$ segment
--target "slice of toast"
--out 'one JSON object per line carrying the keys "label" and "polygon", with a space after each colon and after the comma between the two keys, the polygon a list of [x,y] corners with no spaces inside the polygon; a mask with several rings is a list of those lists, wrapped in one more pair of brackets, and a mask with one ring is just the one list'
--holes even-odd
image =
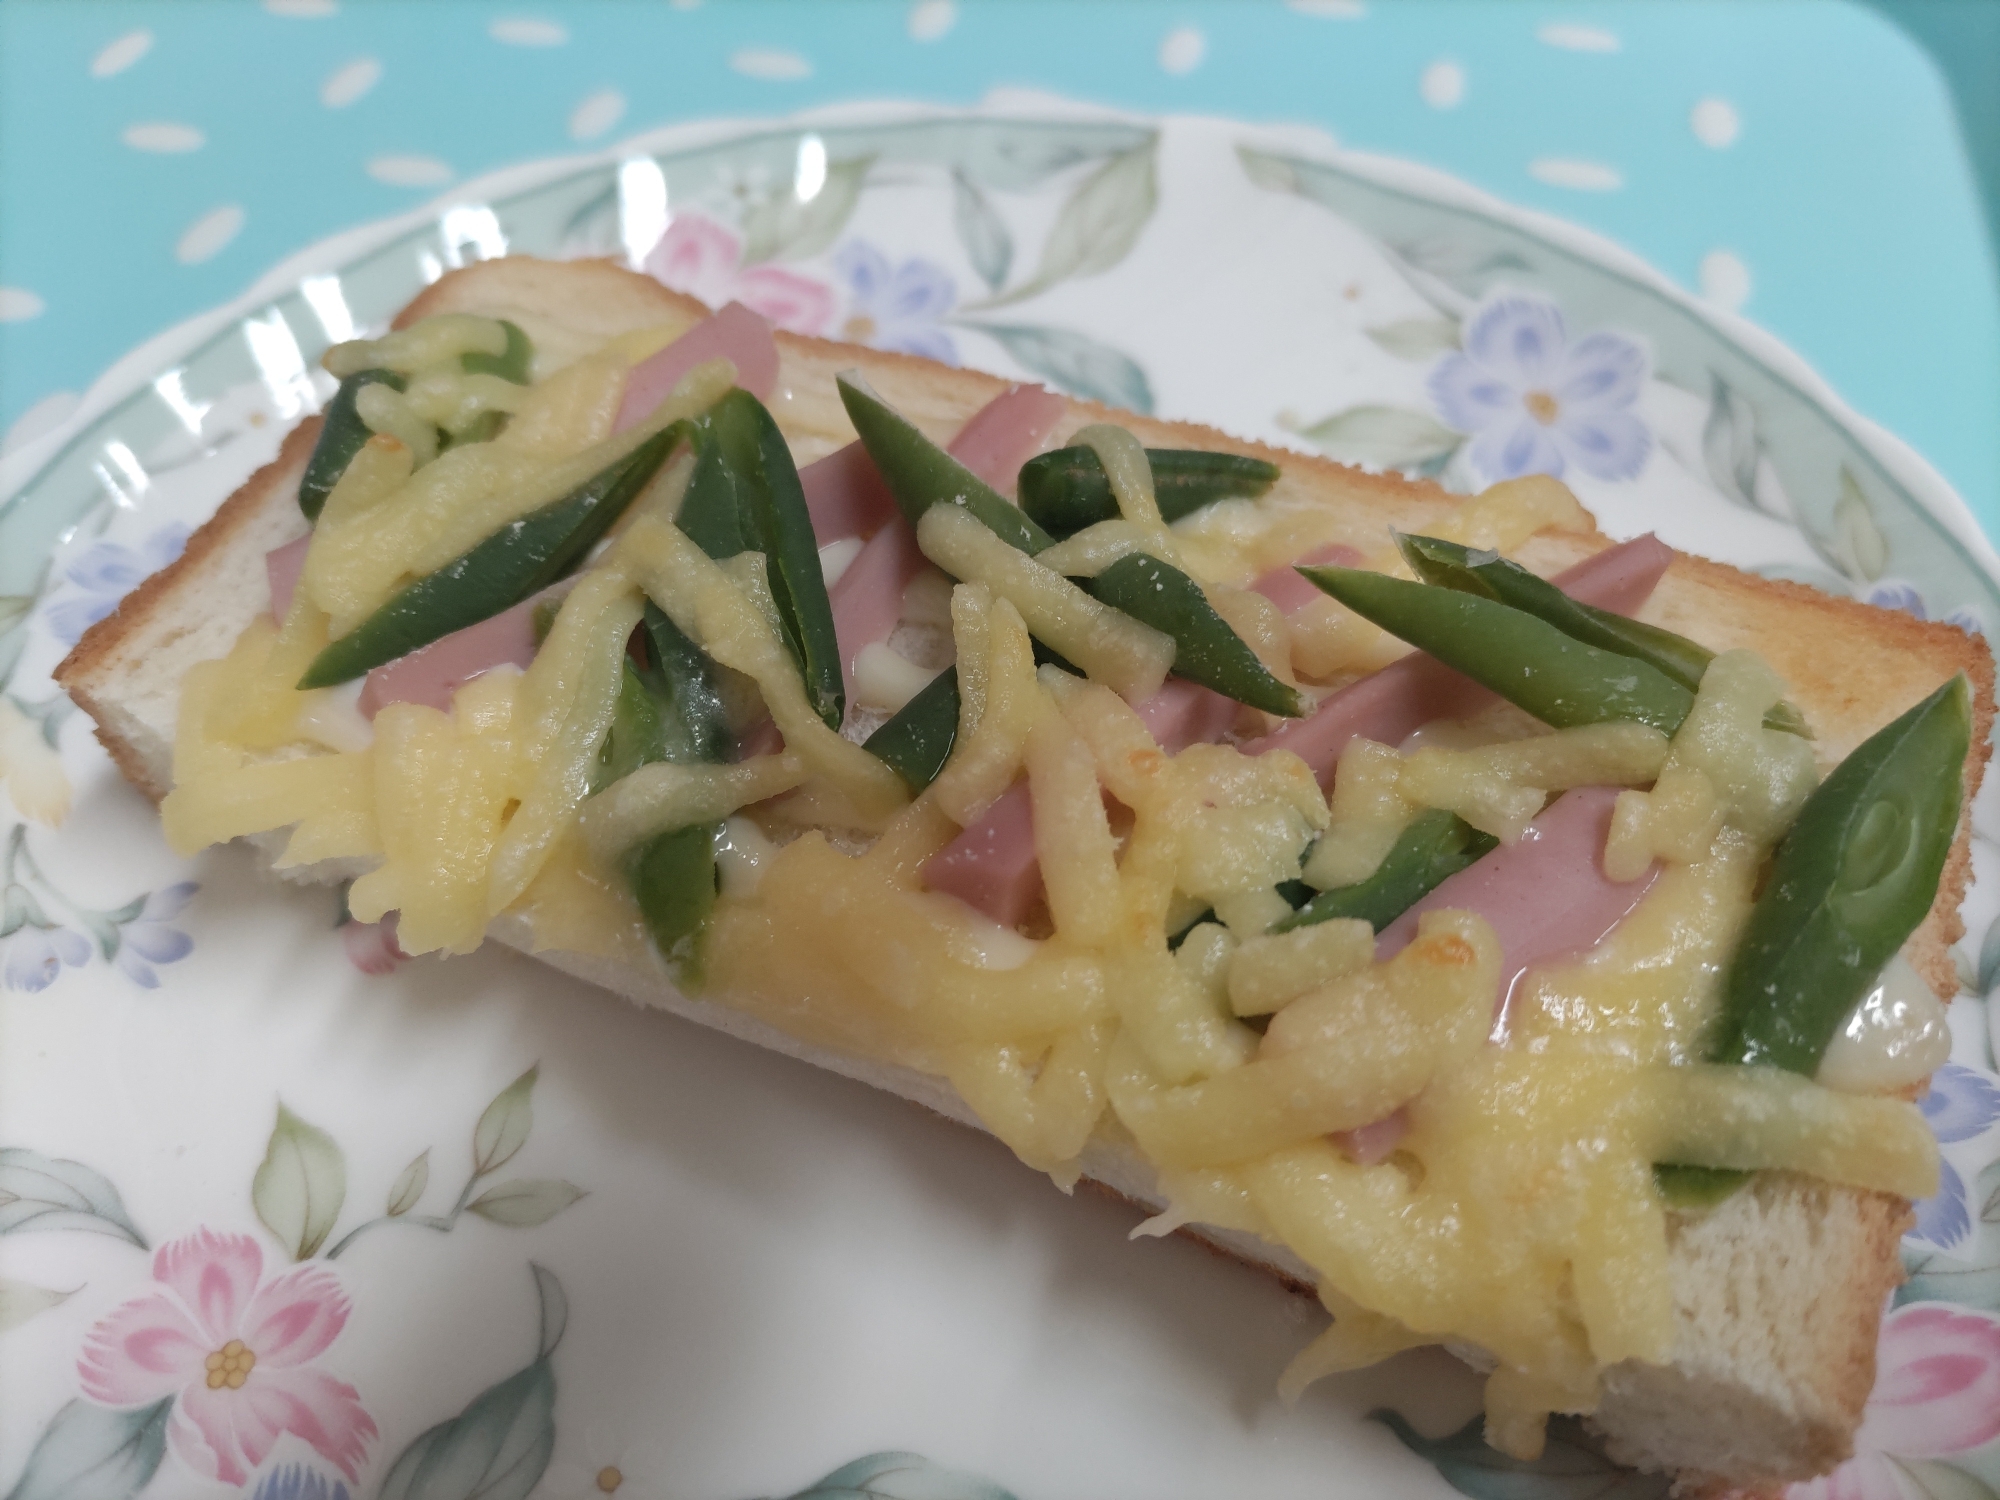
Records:
{"label": "slice of toast", "polygon": [[[1900,1278],[1897,1242],[1911,1215],[1903,1200],[1768,1172],[1711,1213],[1670,1217],[1676,1334],[1670,1363],[1617,1365],[1606,1373],[1596,1421],[1619,1460],[1676,1474],[1684,1487],[1774,1485],[1824,1471],[1846,1458],[1873,1377],[1875,1333],[1884,1297]],[[56,673],[127,777],[156,801],[169,789],[179,681],[195,662],[221,656],[269,602],[264,553],[304,532],[295,489],[319,425],[310,418],[192,539],[181,559],[146,582],[86,635]],[[1956,671],[1974,683],[1973,751],[1965,768],[1968,807],[1983,770],[1994,705],[1992,663],[1982,641],[1958,631],[1679,554],[1640,617],[1678,630],[1717,650],[1749,645],[1770,661],[1814,726],[1823,770]],[[607,263],[505,259],[453,272],[426,290],[397,318],[398,327],[435,312],[467,311],[516,320],[545,352],[585,348],[626,330],[701,316],[702,305]],[[802,465],[853,439],[832,377],[857,366],[890,403],[940,441],[1006,385],[994,377],[894,354],[779,333],[780,390],[770,406]],[[1373,475],[1188,424],[1161,422],[1073,400],[1055,438],[1095,421],[1119,421],[1149,446],[1208,448],[1269,458],[1283,467],[1271,503],[1325,507],[1358,544],[1378,548],[1390,526],[1418,531],[1459,503],[1432,485]],[[883,1088],[968,1125],[979,1122],[943,1079],[801,1043],[721,1001],[683,997],[657,974],[578,954],[542,952],[543,961],[622,994]],[[1957,912],[1968,875],[1968,813],[1945,870],[1937,901],[1906,953],[1942,996],[1957,988],[1947,947],[1963,933]],[[1098,1141],[1084,1155],[1085,1176],[1114,1193],[1155,1209],[1162,1204],[1147,1164],[1129,1147]],[[1198,1237],[1307,1291],[1315,1278],[1291,1254],[1246,1234],[1196,1229]],[[1519,551],[1524,563],[1550,573],[1610,544],[1596,531],[1541,533]],[[324,866],[285,872],[292,879],[337,880],[354,872]],[[493,935],[526,948],[527,933],[503,918]]]}

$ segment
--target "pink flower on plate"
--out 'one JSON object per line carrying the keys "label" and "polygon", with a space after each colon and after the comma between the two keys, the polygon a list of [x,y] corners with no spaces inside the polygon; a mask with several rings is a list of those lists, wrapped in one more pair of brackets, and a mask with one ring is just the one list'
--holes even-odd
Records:
{"label": "pink flower on plate", "polygon": [[1892,1459],[1940,1459],[1974,1450],[2000,1436],[2000,1318],[1943,1303],[1925,1302],[1898,1307],[1884,1320],[1878,1351],[1878,1373],[1856,1440],[1855,1457],[1829,1475],[1789,1488],[1787,1500],[1904,1500]]}
{"label": "pink flower on plate", "polygon": [[835,296],[827,286],[801,275],[772,266],[742,267],[742,241],[727,228],[703,216],[683,213],[676,218],[645,259],[642,269],[668,287],[697,297],[714,309],[737,300],[773,323],[795,333],[814,335],[824,332],[835,311]]}
{"label": "pink flower on plate", "polygon": [[169,1427],[169,1444],[188,1466],[226,1483],[242,1485],[268,1456],[282,1433],[294,1433],[354,1481],[378,1430],[351,1386],[308,1364],[328,1347],[346,1323],[350,1305],[334,1274],[323,1266],[296,1266],[264,1282],[262,1251],[252,1237],[202,1230],[162,1246],[154,1256],[153,1275],[162,1288],[114,1309],[92,1328],[78,1362],[84,1394],[107,1406],[132,1407],[177,1398]]}

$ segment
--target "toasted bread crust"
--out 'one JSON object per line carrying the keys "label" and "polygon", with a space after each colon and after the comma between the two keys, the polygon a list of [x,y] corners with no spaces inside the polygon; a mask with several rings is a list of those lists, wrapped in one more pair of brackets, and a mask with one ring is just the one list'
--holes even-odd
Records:
{"label": "toasted bread crust", "polygon": [[[1622,1460],[1677,1471],[1684,1489],[1774,1483],[1827,1469],[1845,1458],[1874,1376],[1875,1329],[1883,1298],[1901,1277],[1897,1246],[1910,1212],[1899,1199],[1764,1173],[1755,1187],[1705,1217],[1673,1219],[1677,1341],[1672,1364],[1613,1368],[1597,1420]],[[1678,553],[1641,616],[1721,649],[1750,645],[1767,657],[1815,726],[1822,768],[1958,671],[1973,684],[1973,748],[1966,765],[1966,809],[1932,910],[1909,947],[1913,962],[1942,997],[1958,987],[1948,947],[1964,931],[1957,911],[1969,876],[1970,801],[1980,782],[1995,709],[1993,664],[1983,641],[1955,629]],[[98,735],[128,778],[156,800],[167,790],[162,751],[122,729],[119,694],[150,643],[198,610],[218,563],[287,525],[304,528],[290,499],[319,427],[313,418],[194,535],[181,559],[149,580],[80,641],[55,676],[98,723]],[[830,377],[856,367],[921,428],[943,439],[1007,382],[907,356],[780,333],[781,393],[770,403],[802,463],[854,438]],[[545,262],[492,260],[452,273],[425,290],[396,320],[398,327],[434,312],[464,310],[554,318],[590,308],[603,337],[656,319],[687,316],[700,305],[608,262],[570,262],[555,278]],[[1378,546],[1388,524],[1417,529],[1459,502],[1436,486],[1358,470],[1188,424],[1145,418],[1074,400],[1059,432],[1101,420],[1119,421],[1151,446],[1203,447],[1268,459],[1282,467],[1278,493],[1310,498],[1346,515],[1353,531]],[[1810,1287],[1811,1308],[1763,1320],[1769,1336],[1787,1341],[1777,1373],[1759,1387],[1711,1298],[1779,1298],[1788,1282]],[[1551,572],[1611,544],[1596,530],[1538,535],[1520,553],[1529,565]],[[1716,1449],[1702,1423],[1717,1403],[1776,1432],[1765,1445]],[[1294,1290],[1309,1290],[1289,1257],[1257,1255],[1195,1230],[1189,1237],[1271,1274]],[[1763,1240],[1783,1224],[1806,1237],[1818,1259],[1795,1262]],[[848,1059],[838,1069],[915,1097],[897,1081]]]}
{"label": "toasted bread crust", "polygon": [[157,803],[171,787],[130,740],[115,730],[116,708],[107,695],[117,673],[152,628],[171,618],[189,596],[199,595],[216,560],[237,547],[245,533],[268,523],[271,507],[295,500],[298,482],[318,438],[322,418],[313,414],[286,435],[277,455],[251,475],[189,539],[179,558],[141,582],[112,613],[91,626],[54,671],[54,679],[94,722],[96,735],[126,778]]}

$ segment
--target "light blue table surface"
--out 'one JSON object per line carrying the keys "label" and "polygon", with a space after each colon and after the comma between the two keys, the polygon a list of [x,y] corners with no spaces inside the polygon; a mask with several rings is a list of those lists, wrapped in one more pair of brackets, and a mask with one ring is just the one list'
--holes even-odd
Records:
{"label": "light blue table surface", "polygon": [[[116,356],[153,333],[235,295],[282,256],[341,228],[417,206],[444,185],[389,186],[364,169],[384,153],[437,158],[457,181],[515,161],[565,154],[664,124],[719,115],[764,116],[855,98],[972,103],[997,86],[1025,86],[1131,109],[1313,123],[1353,147],[1422,160],[1508,199],[1600,230],[1692,288],[1710,251],[1728,250],[1750,271],[1744,313],[1799,349],[1852,405],[1912,443],[1959,489],[1993,535],[2000,526],[2000,278],[1947,90],[1927,55],[1885,19],[1845,0],[1649,0],[1571,5],[1490,0],[1183,0],[1149,4],[1085,0],[933,0],[927,40],[910,4],[841,0],[569,0],[339,0],[0,0],[0,289],[0,433],[54,392],[83,390]],[[1588,191],[1538,181],[1528,164],[1552,156],[1611,166],[1621,185]],[[242,227],[207,259],[184,265],[175,246],[202,217],[233,203]],[[625,97],[623,118],[585,142],[571,135],[577,104],[607,89]],[[329,106],[321,91],[335,71],[362,57],[380,62],[379,80],[353,102]],[[1725,146],[1699,139],[1690,112],[1704,98],[1729,103],[1741,127]],[[1461,66],[1464,94],[1449,108],[1424,100],[1419,78],[1440,59]],[[1182,27],[1201,33],[1200,62],[1183,73],[1162,66],[1162,39]],[[151,46],[121,69],[96,77],[92,65],[115,40],[143,30]],[[173,152],[126,144],[131,126],[189,126]],[[783,78],[742,72],[744,50],[787,54]]]}

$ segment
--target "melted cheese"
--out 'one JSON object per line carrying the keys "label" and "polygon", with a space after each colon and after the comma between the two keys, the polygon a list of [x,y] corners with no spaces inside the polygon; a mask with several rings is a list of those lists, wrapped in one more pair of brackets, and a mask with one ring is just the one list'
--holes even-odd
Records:
{"label": "melted cheese", "polygon": [[[944,774],[914,802],[889,768],[828,728],[810,708],[754,554],[718,566],[670,523],[673,484],[645,500],[572,591],[528,673],[491,672],[460,691],[451,713],[392,704],[360,744],[328,697],[291,688],[327,637],[414,570],[606,454],[624,369],[664,339],[657,329],[587,354],[518,398],[505,436],[417,467],[407,442],[372,440],[329,498],[291,620],[253,623],[229,655],[188,675],[165,824],[177,849],[292,825],[288,859],[373,858],[351,895],[358,916],[401,910],[400,941],[413,951],[469,949],[496,915],[523,921],[535,945],[654,963],[617,859],[634,837],[672,823],[721,819],[722,890],[701,953],[705,989],[801,1041],[940,1075],[1019,1156],[1069,1186],[1091,1141],[1125,1143],[1152,1163],[1171,1208],[1143,1232],[1199,1221],[1266,1234],[1312,1265],[1335,1323],[1286,1372],[1286,1389],[1418,1343],[1457,1339],[1490,1352],[1489,1438],[1511,1454],[1533,1454],[1547,1412],[1590,1410],[1605,1365],[1666,1357],[1672,1334],[1665,1212],[1652,1178],[1654,1160],[1786,1167],[1906,1193],[1926,1191],[1935,1148],[1909,1105],[1695,1062],[1761,863],[1813,781],[1810,746],[1760,725],[1782,686],[1747,652],[1720,656],[1673,745],[1631,725],[1559,734],[1434,736],[1411,754],[1357,740],[1343,757],[1331,807],[1298,757],[1206,744],[1167,754],[1125,700],[1157,687],[1172,647],[946,506],[927,514],[919,540],[966,582],[948,596],[962,694],[959,740]],[[1515,987],[1500,1045],[1489,1045],[1501,964],[1497,938],[1473,913],[1431,911],[1410,947],[1379,964],[1365,923],[1331,923],[1272,938],[1286,880],[1335,885],[1366,878],[1417,811],[1442,805],[1509,837],[1561,786],[1655,779],[1621,799],[1607,864],[1667,864],[1644,903],[1594,953],[1541,965]],[[1280,494],[1163,528],[1132,442],[1097,433],[1123,516],[1065,543],[1084,569],[1136,548],[1177,556],[1274,670],[1353,669],[1400,650],[1333,614],[1285,623],[1235,586],[1339,535],[1326,511]],[[760,694],[785,738],[785,754],[722,769],[652,767],[585,803],[644,597]],[[1052,928],[1037,941],[922,889],[921,866],[1025,772]],[[1829,1057],[1823,1080],[1853,1089],[1911,1082],[1939,1056],[1939,1022],[1897,973],[1886,978]],[[1514,546],[1542,525],[1587,522],[1562,486],[1537,479],[1494,488],[1430,528],[1474,545]],[[1403,1113],[1409,1128],[1386,1161],[1360,1166],[1328,1138]],[[487,334],[468,322],[352,354],[417,361]],[[478,404],[480,390],[440,378],[418,392],[425,412]],[[1099,680],[1033,667],[1031,628]],[[1165,938],[1207,906],[1216,913],[1170,953]],[[766,830],[818,822],[779,847]],[[1115,833],[1105,793],[1131,815]]]}

